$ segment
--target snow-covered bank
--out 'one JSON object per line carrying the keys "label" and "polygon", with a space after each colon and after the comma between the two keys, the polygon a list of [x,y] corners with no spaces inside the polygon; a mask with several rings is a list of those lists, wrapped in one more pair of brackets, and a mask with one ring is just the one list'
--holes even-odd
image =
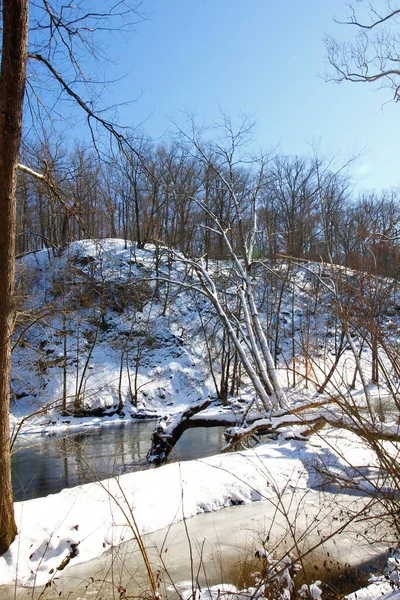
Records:
{"label": "snow-covered bank", "polygon": [[[144,249],[117,239],[73,241],[62,253],[45,250],[27,255],[17,261],[17,285],[20,311],[16,324],[13,346],[11,424],[13,433],[23,424],[19,433],[75,430],[140,417],[161,416],[181,411],[193,403],[220,394],[227,355],[231,366],[228,402],[235,416],[245,411],[247,402],[254,399],[254,389],[243,371],[240,377],[240,386],[235,388],[232,349],[226,341],[214,308],[206,298],[181,284],[193,276],[179,260],[171,262],[156,246],[149,245]],[[311,264],[304,268],[292,266],[293,283],[286,288],[282,283],[287,265],[276,263],[268,277],[260,277],[257,295],[262,323],[270,339],[277,364],[276,375],[290,399],[312,401],[316,387],[323,382],[338,353],[337,369],[327,389],[330,394],[352,386],[355,366],[353,353],[341,342],[340,325],[330,309],[331,295],[324,285],[320,290],[320,265]],[[397,293],[394,289],[379,317],[390,342],[395,342],[400,331],[400,315],[397,309]],[[227,280],[228,262],[210,262],[210,271],[224,292],[236,297],[237,291]],[[372,385],[370,395],[374,406],[389,415],[393,404],[382,377],[381,388]],[[371,368],[371,353],[367,345],[358,341],[359,361],[367,374]],[[351,396],[357,404],[364,402],[364,391],[358,386]],[[357,273],[349,274],[357,287]],[[309,378],[305,391],[303,377]],[[175,281],[177,285],[167,284],[168,279]]]}
{"label": "snow-covered bank", "polygon": [[[198,313],[205,303],[196,304],[189,294],[160,293],[154,280],[158,261],[154,245],[142,250],[121,240],[106,239],[74,242],[60,255],[45,250],[25,256],[17,262],[19,298],[24,311],[16,325],[13,353],[11,424],[15,430],[27,415],[37,414],[24,421],[22,431],[42,432],[50,428],[67,429],[88,423],[98,425],[113,419],[161,415],[179,410],[191,402],[207,396],[215,390],[209,375],[199,332],[200,323]],[[62,416],[62,404],[78,417],[77,402],[87,421]],[[179,279],[179,267],[173,271]]]}
{"label": "snow-covered bank", "polygon": [[239,453],[215,456],[208,459],[171,464],[158,469],[133,473],[113,479],[69,489],[48,497],[16,504],[16,517],[19,534],[7,553],[0,558],[0,584],[6,584],[16,580],[20,584],[30,586],[44,584],[57,575],[57,569],[69,560],[72,565],[95,558],[114,546],[134,537],[135,529],[142,535],[162,528],[185,517],[230,506],[269,498],[290,491],[303,490],[321,484],[322,480],[318,472],[318,464],[332,468],[336,473],[348,470],[348,457],[355,467],[374,463],[372,455],[355,437],[345,433],[333,431],[324,435],[324,440],[314,435],[309,442],[279,441]]}

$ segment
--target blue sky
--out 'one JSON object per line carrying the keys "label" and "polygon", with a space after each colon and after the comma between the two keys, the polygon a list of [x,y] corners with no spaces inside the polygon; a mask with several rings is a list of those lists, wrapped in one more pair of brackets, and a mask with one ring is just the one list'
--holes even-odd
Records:
{"label": "blue sky", "polygon": [[340,37],[350,34],[349,29],[334,23],[333,16],[344,18],[349,13],[343,0],[194,0],[143,0],[140,10],[148,16],[124,42],[118,38],[109,38],[109,54],[116,61],[115,72],[129,74],[113,87],[106,102],[117,102],[138,98],[136,102],[119,110],[121,121],[134,126],[144,121],[143,129],[156,139],[171,127],[171,120],[183,123],[183,112],[195,113],[205,124],[218,120],[219,106],[233,118],[242,113],[254,115],[257,121],[255,131],[257,142],[263,149],[279,144],[279,152],[287,154],[303,154],[308,152],[310,141],[320,140],[321,149],[328,153],[339,153],[343,163],[353,153],[364,149],[368,152],[359,160],[353,174],[358,175],[357,188],[384,188],[399,184],[398,170],[400,130],[400,107],[392,103],[385,104],[391,92],[375,91],[369,85],[345,83],[340,85],[327,83],[318,75],[327,70],[323,40],[324,31]]}

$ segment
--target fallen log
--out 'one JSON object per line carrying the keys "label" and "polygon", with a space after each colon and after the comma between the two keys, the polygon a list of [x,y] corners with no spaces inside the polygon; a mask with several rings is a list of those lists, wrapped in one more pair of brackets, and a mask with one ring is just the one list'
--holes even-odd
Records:
{"label": "fallen log", "polygon": [[192,405],[180,414],[173,417],[172,421],[162,420],[158,423],[152,435],[151,443],[151,447],[147,455],[147,461],[157,466],[166,461],[170,453],[186,429],[193,427],[193,421],[190,420],[194,415],[202,411],[210,405],[213,400],[207,399]]}
{"label": "fallen log", "polygon": [[[243,421],[245,415],[232,413],[203,416],[199,414],[212,403],[212,399],[206,399],[192,405],[180,414],[176,415],[168,422],[168,418],[164,418],[159,421],[152,435],[151,442],[151,447],[147,455],[147,460],[155,466],[158,466],[164,463],[180,438],[187,429],[199,427],[214,427],[223,426],[229,428],[236,424]],[[246,412],[246,423],[249,424],[261,419],[260,413],[255,413],[249,416]]]}
{"label": "fallen log", "polygon": [[282,417],[276,418],[268,418],[258,419],[248,426],[230,427],[225,433],[225,437],[227,444],[221,449],[221,453],[225,453],[234,450],[246,447],[246,442],[250,439],[258,440],[257,435],[272,435],[278,433],[282,433],[284,429],[290,428],[290,432],[286,432],[286,437],[291,439],[304,440],[314,433],[323,428],[328,423],[325,418],[318,415],[314,415],[307,419],[300,419],[294,420],[290,418],[286,420]]}
{"label": "fallen log", "polygon": [[[319,431],[326,425],[346,429],[367,440],[371,435],[377,439],[400,442],[400,425],[389,427],[385,424],[364,422],[357,423],[343,415],[338,398],[331,399],[299,405],[289,410],[279,410],[268,416],[252,415],[245,414],[246,422],[243,424],[243,414],[241,424],[232,426],[232,415],[204,416],[198,414],[210,405],[212,401],[208,399],[192,405],[180,414],[175,416],[169,421],[165,419],[160,421],[152,435],[151,447],[147,455],[147,460],[156,466],[163,464],[182,435],[188,429],[194,427],[203,427],[226,426],[225,438],[227,443],[220,451],[225,452],[246,448],[246,444],[251,440],[259,442],[258,435],[272,436],[283,433],[287,439],[305,440],[315,433]],[[329,410],[333,405],[335,410]]]}
{"label": "fallen log", "polygon": [[241,425],[232,422],[232,414],[205,417],[198,415],[212,403],[212,399],[206,399],[192,405],[180,414],[174,416],[169,421],[167,416],[159,421],[152,435],[150,449],[147,454],[147,460],[156,467],[164,463],[180,438],[187,429],[194,427],[205,427],[224,426],[228,428],[225,434],[227,444],[220,451],[225,452],[243,447],[248,437],[256,439],[256,435],[267,435],[276,433],[282,428],[295,426],[296,433],[292,432],[292,436],[303,440],[316,430],[326,424],[326,420],[315,414],[309,414],[306,418],[297,414],[306,410],[310,411],[325,404],[318,402],[294,408],[288,411],[280,410],[272,416],[262,418],[259,414],[250,415],[246,414],[246,421],[243,425],[244,414],[235,416],[241,420]]}

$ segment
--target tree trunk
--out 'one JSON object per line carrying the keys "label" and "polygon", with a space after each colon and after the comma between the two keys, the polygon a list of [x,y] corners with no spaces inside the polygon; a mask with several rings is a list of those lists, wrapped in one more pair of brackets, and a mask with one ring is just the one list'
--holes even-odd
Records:
{"label": "tree trunk", "polygon": [[175,415],[172,422],[168,425],[162,419],[158,424],[152,435],[152,442],[151,447],[147,455],[147,461],[157,466],[166,461],[171,451],[180,438],[184,431],[192,426],[193,422],[189,419],[194,415],[204,410],[213,402],[208,398],[190,406],[180,415]]}
{"label": "tree trunk", "polygon": [[2,222],[0,241],[0,416],[0,554],[4,553],[12,542],[17,532],[14,517],[11,478],[11,463],[9,437],[9,420],[11,353],[10,343],[13,327],[15,309],[14,304],[14,267],[16,220],[16,202],[15,197],[16,175],[22,126],[22,112],[26,71],[28,22],[28,0],[3,0],[3,39],[0,84],[0,211]]}

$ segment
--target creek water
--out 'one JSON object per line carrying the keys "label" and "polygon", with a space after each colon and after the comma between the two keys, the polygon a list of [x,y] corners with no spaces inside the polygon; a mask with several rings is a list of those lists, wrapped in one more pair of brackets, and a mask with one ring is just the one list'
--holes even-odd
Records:
{"label": "creek water", "polygon": [[[149,468],[146,456],[150,447],[151,437],[156,421],[135,421],[131,423],[105,426],[87,431],[63,436],[27,436],[16,443],[12,460],[13,487],[15,501],[31,499],[58,492],[65,488],[121,474]],[[186,430],[170,455],[169,461],[203,458],[218,453],[225,442],[224,435],[225,427],[199,427]]]}

